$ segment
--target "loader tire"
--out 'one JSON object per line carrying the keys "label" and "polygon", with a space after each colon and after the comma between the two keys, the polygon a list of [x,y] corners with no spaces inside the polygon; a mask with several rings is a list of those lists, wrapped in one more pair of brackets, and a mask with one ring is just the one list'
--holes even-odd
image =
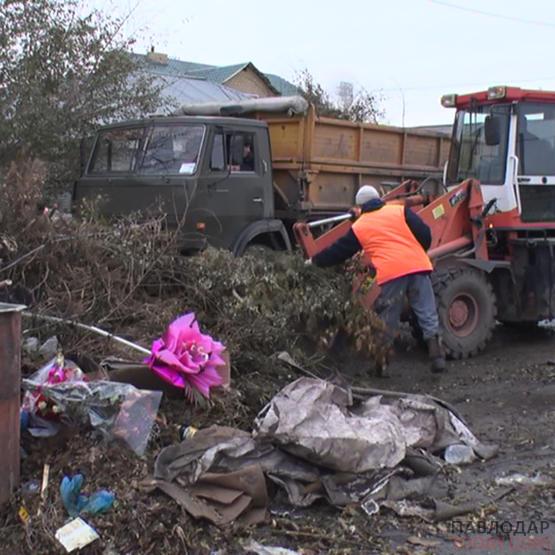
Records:
{"label": "loader tire", "polygon": [[474,356],[484,350],[491,338],[496,322],[497,307],[495,293],[485,274],[472,268],[464,267],[455,267],[435,272],[432,276],[444,346],[448,357],[454,359],[462,359]]}

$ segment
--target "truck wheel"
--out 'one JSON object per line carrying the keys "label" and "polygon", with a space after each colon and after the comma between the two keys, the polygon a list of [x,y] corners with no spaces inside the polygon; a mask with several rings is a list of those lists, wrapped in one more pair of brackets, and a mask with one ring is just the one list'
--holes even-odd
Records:
{"label": "truck wheel", "polygon": [[455,360],[474,356],[483,350],[491,338],[496,321],[496,298],[492,287],[484,274],[471,268],[457,267],[434,273],[432,277],[434,285],[438,312],[443,335],[443,341],[447,355]]}

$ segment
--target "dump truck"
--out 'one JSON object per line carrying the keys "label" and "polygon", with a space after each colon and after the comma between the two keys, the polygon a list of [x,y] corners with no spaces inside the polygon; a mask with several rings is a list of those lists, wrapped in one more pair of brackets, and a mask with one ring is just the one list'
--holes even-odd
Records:
{"label": "dump truck", "polygon": [[[527,90],[512,87],[496,86],[483,91],[462,95],[447,95],[442,98],[442,106],[456,109],[450,152],[445,174],[444,189],[440,194],[427,194],[416,180],[408,181],[383,196],[386,202],[407,204],[431,227],[432,243],[429,254],[434,264],[432,278],[447,354],[454,358],[463,358],[477,354],[487,346],[497,321],[511,326],[531,326],[544,319],[553,319],[555,309],[555,92]],[[352,224],[353,212],[323,220],[295,224],[295,234],[306,256],[313,256],[346,232]],[[380,290],[374,284],[360,299],[366,306],[371,307]],[[332,227],[317,237],[313,231],[323,225]]]}
{"label": "dump truck", "polygon": [[317,116],[315,108],[299,97],[280,98],[257,99],[228,104],[200,104],[182,107],[177,113],[120,123],[99,128],[91,149],[83,164],[83,174],[74,187],[73,202],[77,206],[86,201],[95,201],[96,209],[104,216],[113,217],[158,207],[166,214],[169,226],[178,228],[182,250],[187,253],[202,250],[208,245],[229,249],[238,256],[253,246],[290,250],[293,242],[292,226],[295,222],[336,215],[352,205],[356,191],[362,183],[379,185],[384,191],[395,187],[408,178],[427,178],[427,187],[439,187],[450,139],[443,135],[380,125],[362,124]]}

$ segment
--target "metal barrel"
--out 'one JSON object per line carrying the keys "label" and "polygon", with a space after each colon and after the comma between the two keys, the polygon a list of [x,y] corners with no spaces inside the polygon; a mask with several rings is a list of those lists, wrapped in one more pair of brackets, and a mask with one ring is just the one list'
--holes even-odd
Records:
{"label": "metal barrel", "polygon": [[311,228],[317,227],[333,223],[342,222],[340,221],[348,220],[354,216],[350,213],[342,214],[320,220],[313,221],[308,223],[308,227]]}
{"label": "metal barrel", "polygon": [[20,356],[21,334],[21,311],[25,307],[18,305],[0,303],[0,447],[0,504],[6,503],[19,483],[20,475],[20,385],[21,379]]}

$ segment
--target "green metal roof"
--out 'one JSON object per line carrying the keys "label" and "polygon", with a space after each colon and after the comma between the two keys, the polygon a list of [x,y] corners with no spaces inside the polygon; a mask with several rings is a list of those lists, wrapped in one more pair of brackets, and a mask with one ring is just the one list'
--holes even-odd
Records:
{"label": "green metal roof", "polygon": [[291,96],[298,95],[300,92],[298,88],[294,85],[285,79],[277,75],[273,74],[266,73],[265,75],[268,79],[274,88],[283,96]]}
{"label": "green metal roof", "polygon": [[205,64],[183,61],[171,58],[168,58],[168,63],[164,64],[153,62],[148,59],[147,55],[131,53],[131,58],[137,62],[151,73],[169,76],[179,76],[184,77],[189,76],[196,70],[214,69],[216,67]]}
{"label": "green metal roof", "polygon": [[256,72],[267,82],[268,86],[278,94],[285,96],[299,94],[298,89],[293,84],[277,75],[260,72],[252,62],[248,62],[224,66],[216,66],[179,60],[172,58],[167,58],[167,63],[163,64],[150,61],[146,55],[131,53],[131,57],[150,73],[155,75],[193,78],[198,79],[202,79],[216,83],[223,84],[234,75],[240,71],[250,66]]}
{"label": "green metal roof", "polygon": [[192,69],[189,74],[191,76],[204,78],[208,80],[223,83],[237,73],[247,67],[250,63],[244,63],[240,64],[233,64],[235,65],[217,67],[213,66],[209,68],[204,68]]}

